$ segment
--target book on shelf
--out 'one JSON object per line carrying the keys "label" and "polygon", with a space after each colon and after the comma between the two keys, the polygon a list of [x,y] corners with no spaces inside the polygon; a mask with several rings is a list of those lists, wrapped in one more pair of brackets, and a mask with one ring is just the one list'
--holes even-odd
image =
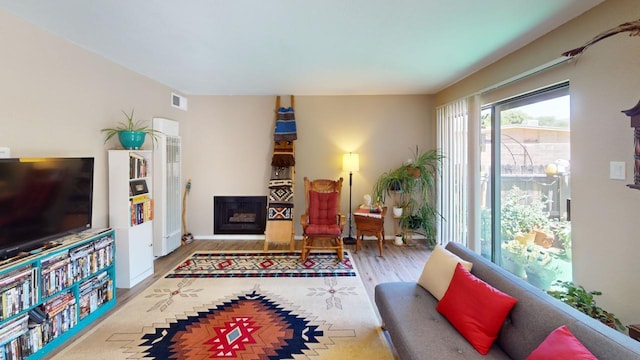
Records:
{"label": "book on shelf", "polygon": [[2,320],[16,314],[31,306],[34,303],[31,288],[31,282],[28,281],[23,283],[16,283],[15,286],[4,291],[0,297],[1,308],[2,312]]}
{"label": "book on shelf", "polygon": [[34,305],[38,297],[37,282],[37,268],[25,267],[27,268],[21,268],[19,272],[11,272],[13,281],[14,282],[6,283],[0,289],[0,320],[6,319]]}
{"label": "book on shelf", "polygon": [[94,254],[96,258],[97,267],[95,270],[97,271],[105,268],[113,263],[113,246],[109,246],[97,250]]}
{"label": "book on shelf", "polygon": [[107,301],[111,301],[113,298],[113,292],[114,288],[113,279],[109,278],[107,281],[106,286],[106,299]]}
{"label": "book on shelf", "polygon": [[80,306],[80,318],[82,319],[99,308],[103,304],[112,299],[113,289],[112,291],[113,282],[107,272],[103,272],[80,284],[80,298],[79,302]]}
{"label": "book on shelf", "polygon": [[64,292],[66,293],[59,294],[54,297],[43,304],[43,309],[49,318],[51,318],[75,303],[75,298],[73,294],[69,292]]}
{"label": "book on shelf", "polygon": [[96,249],[100,249],[113,244],[115,242],[112,236],[105,236],[95,241],[94,242],[94,246]]}
{"label": "book on shelf", "polygon": [[27,331],[17,337],[9,341],[0,347],[0,359],[4,360],[23,359],[28,357],[42,348],[42,330],[41,325],[29,323]]}
{"label": "book on shelf", "polygon": [[27,265],[4,274],[0,276],[0,290],[6,286],[14,282],[19,281],[27,277],[33,277],[33,268],[31,265]]}
{"label": "book on shelf", "polygon": [[90,312],[94,312],[98,307],[99,306],[98,299],[98,294],[97,290],[93,290],[89,295],[89,302]]}
{"label": "book on shelf", "polygon": [[143,195],[139,195],[132,197],[131,202],[133,204],[138,204],[143,203],[150,200],[150,198],[148,194],[141,194]]}
{"label": "book on shelf", "polygon": [[153,216],[153,201],[147,197],[144,201],[138,202],[134,201],[135,198],[131,199],[130,204],[131,225],[133,226],[141,224],[148,221],[152,220]]}
{"label": "book on shelf", "polygon": [[44,274],[57,271],[61,269],[66,269],[66,268],[70,263],[70,257],[69,259],[68,257],[64,259],[54,263],[42,267],[42,274]]}
{"label": "book on shelf", "polygon": [[132,152],[129,155],[129,175],[130,179],[142,178],[147,176],[147,160],[141,155]]}
{"label": "book on shelf", "polygon": [[28,330],[28,314],[24,314],[15,318],[4,324],[0,329],[0,344],[3,344],[16,338],[24,333]]}
{"label": "book on shelf", "polygon": [[131,152],[129,153],[130,159],[134,159],[139,161],[143,161],[146,159],[140,154],[135,152]]}
{"label": "book on shelf", "polygon": [[71,260],[74,260],[81,257],[85,257],[86,256],[94,251],[94,243],[91,242],[81,246],[74,248],[73,249],[69,251],[69,253]]}
{"label": "book on shelf", "polygon": [[28,332],[20,337],[21,340],[23,340],[23,355],[27,356],[34,353],[38,351],[42,348],[43,344],[42,339],[42,324],[37,324],[30,321],[28,326],[29,328]]}
{"label": "book on shelf", "polygon": [[64,251],[47,257],[43,259],[40,261],[41,265],[42,268],[46,268],[50,266],[52,266],[57,263],[63,261],[69,257],[68,251]]}
{"label": "book on shelf", "polygon": [[86,296],[82,296],[80,299],[79,304],[79,308],[80,314],[79,312],[80,319],[83,319],[90,314],[90,310],[89,295],[87,294]]}
{"label": "book on shelf", "polygon": [[50,311],[45,310],[48,316],[47,319],[43,325],[43,343],[47,343],[59,336],[63,333],[77,324],[76,311],[76,299],[72,295],[71,298],[67,299],[60,303],[53,309]]}
{"label": "book on shelf", "polygon": [[17,292],[18,284],[12,287],[3,292],[0,298],[0,302],[2,303],[2,319],[8,318],[16,314],[21,310],[20,305],[17,298]]}
{"label": "book on shelf", "polygon": [[42,293],[45,297],[57,292],[64,288],[72,285],[74,280],[73,272],[73,268],[69,257],[58,261],[41,270],[42,284]]}
{"label": "book on shelf", "polygon": [[90,263],[90,256],[87,256],[79,258],[72,264],[74,264],[73,268],[74,274],[74,280],[77,281],[88,276],[91,272]]}

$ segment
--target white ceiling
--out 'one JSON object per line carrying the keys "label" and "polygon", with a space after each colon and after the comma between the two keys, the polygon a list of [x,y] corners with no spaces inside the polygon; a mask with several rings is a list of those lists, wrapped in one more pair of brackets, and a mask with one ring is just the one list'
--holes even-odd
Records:
{"label": "white ceiling", "polygon": [[1,8],[126,67],[186,94],[233,95],[261,95],[430,94],[438,91],[521,47],[604,0],[263,0],[0,0]]}

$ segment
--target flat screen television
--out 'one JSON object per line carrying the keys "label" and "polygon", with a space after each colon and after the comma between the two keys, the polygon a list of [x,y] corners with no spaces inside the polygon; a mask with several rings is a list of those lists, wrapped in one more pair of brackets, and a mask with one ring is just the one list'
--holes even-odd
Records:
{"label": "flat screen television", "polygon": [[76,158],[20,158],[0,159],[0,259],[11,257],[21,252],[26,252],[36,249],[53,240],[80,231],[91,228],[92,216],[94,158],[86,157]]}

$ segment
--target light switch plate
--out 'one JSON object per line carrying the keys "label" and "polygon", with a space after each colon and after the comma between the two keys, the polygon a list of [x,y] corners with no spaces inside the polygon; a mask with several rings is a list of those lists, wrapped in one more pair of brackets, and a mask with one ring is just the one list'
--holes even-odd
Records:
{"label": "light switch plate", "polygon": [[8,147],[0,147],[0,158],[10,158],[10,148]]}
{"label": "light switch plate", "polygon": [[625,170],[626,165],[625,162],[611,161],[610,164],[610,179],[619,180],[625,180],[626,177]]}

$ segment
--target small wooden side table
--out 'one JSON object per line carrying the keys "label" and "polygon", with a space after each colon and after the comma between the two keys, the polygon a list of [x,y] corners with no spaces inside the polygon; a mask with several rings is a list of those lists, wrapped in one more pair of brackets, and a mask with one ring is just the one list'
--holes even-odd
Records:
{"label": "small wooden side table", "polygon": [[627,327],[629,330],[629,336],[634,339],[638,341],[640,341],[640,324],[634,324],[632,325],[628,325]]}
{"label": "small wooden side table", "polygon": [[382,251],[383,241],[385,236],[384,231],[384,221],[387,209],[388,208],[384,206],[381,213],[372,213],[367,209],[359,209],[353,213],[357,229],[356,244],[356,252],[357,252],[361,241],[365,235],[377,237],[380,257],[382,257]]}

